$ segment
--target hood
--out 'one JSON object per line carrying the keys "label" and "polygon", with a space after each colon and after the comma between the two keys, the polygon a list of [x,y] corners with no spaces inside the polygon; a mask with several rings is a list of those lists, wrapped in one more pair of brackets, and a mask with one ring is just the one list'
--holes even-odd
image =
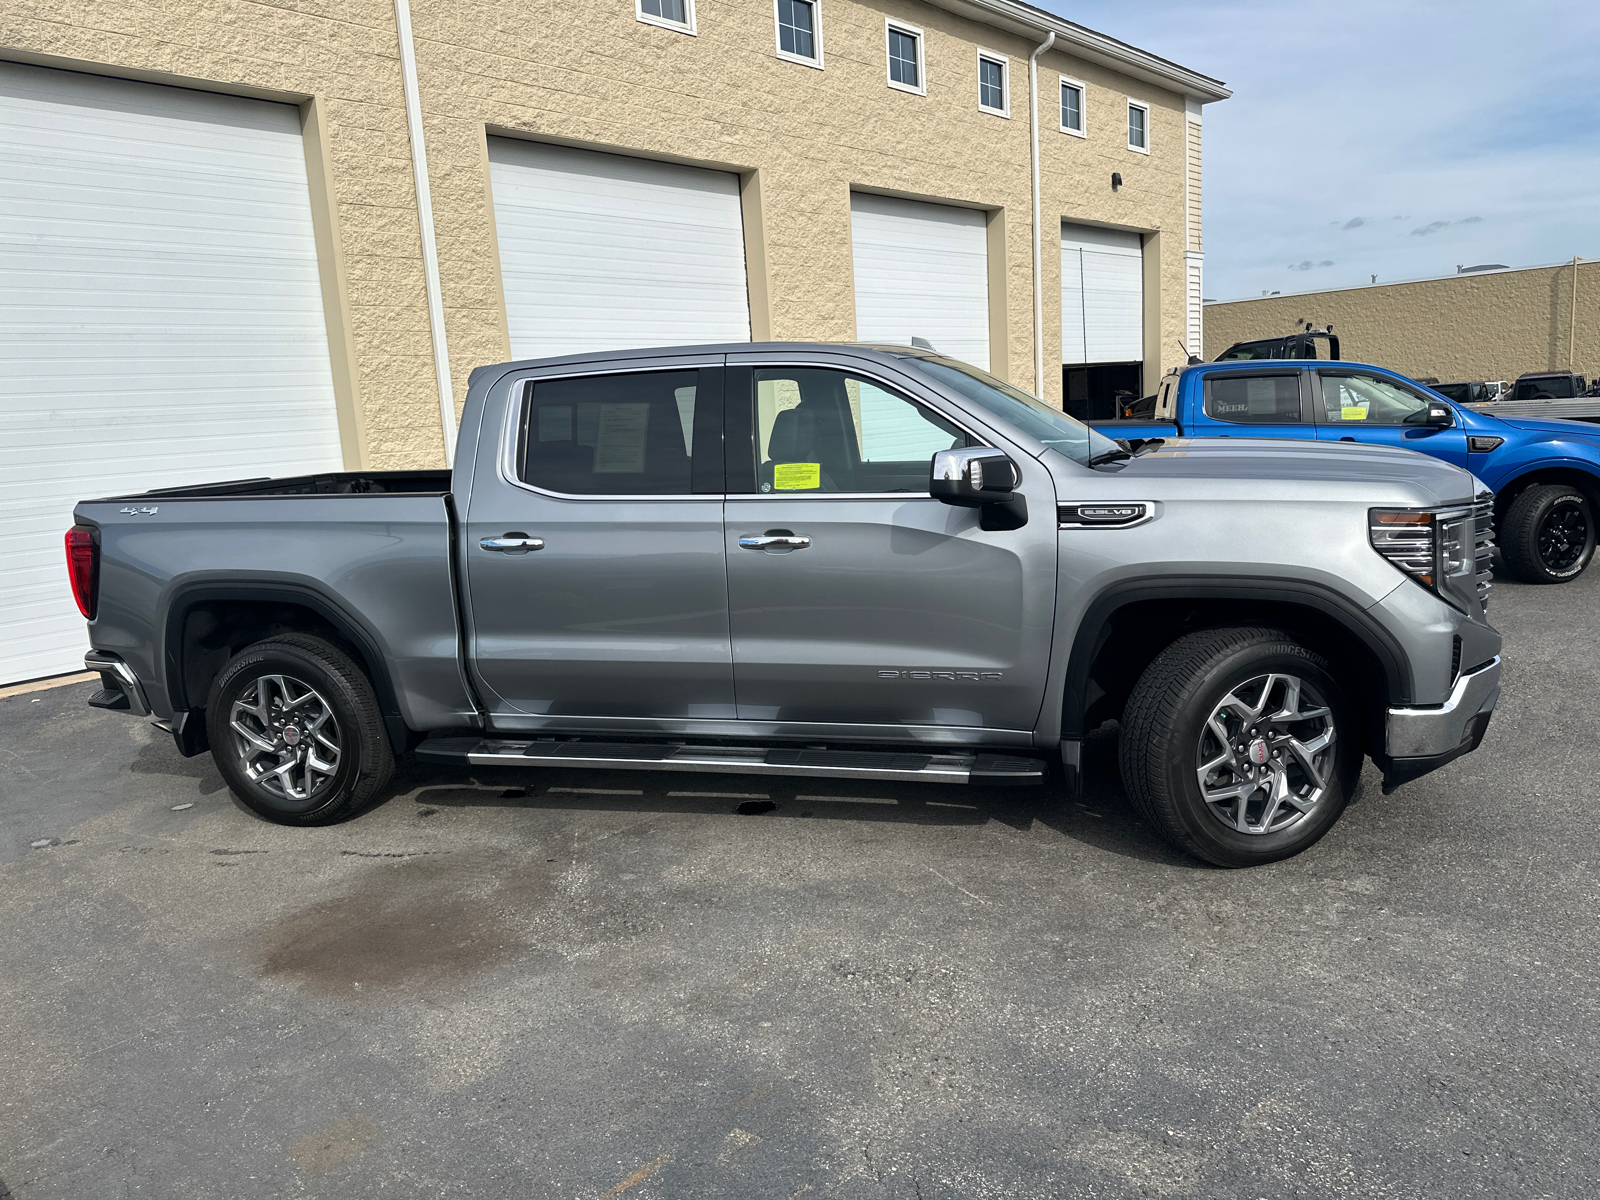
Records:
{"label": "hood", "polygon": [[1577,436],[1591,438],[1600,437],[1600,425],[1582,421],[1545,418],[1512,418],[1497,416],[1497,420],[1516,429],[1527,431],[1567,437]]}
{"label": "hood", "polygon": [[1421,490],[1424,503],[1447,504],[1469,501],[1484,487],[1470,472],[1434,458],[1409,450],[1353,443],[1233,438],[1178,438],[1130,459],[1117,475],[1123,481],[1191,478],[1210,481],[1231,480],[1293,484],[1309,490],[1321,485],[1364,484],[1389,492]]}

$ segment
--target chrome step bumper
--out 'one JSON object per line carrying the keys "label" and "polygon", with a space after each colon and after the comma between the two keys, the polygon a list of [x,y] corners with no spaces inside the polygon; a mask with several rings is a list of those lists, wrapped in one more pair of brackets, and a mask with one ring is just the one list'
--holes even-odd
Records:
{"label": "chrome step bumper", "polygon": [[545,739],[517,740],[475,737],[438,737],[426,739],[415,750],[416,757],[428,762],[507,767],[566,767],[769,775],[950,783],[995,786],[1042,783],[1047,764],[1041,759],[976,752],[930,753],[913,750],[873,750],[632,743]]}

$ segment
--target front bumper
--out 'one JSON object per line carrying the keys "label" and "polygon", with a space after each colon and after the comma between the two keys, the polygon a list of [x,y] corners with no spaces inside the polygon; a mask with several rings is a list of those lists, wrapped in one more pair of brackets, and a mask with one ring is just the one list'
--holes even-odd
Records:
{"label": "front bumper", "polygon": [[1502,665],[1499,655],[1483,665],[1459,676],[1446,702],[1435,707],[1389,708],[1387,715],[1385,754],[1375,757],[1384,771],[1383,791],[1387,794],[1404,783],[1428,773],[1477,748],[1487,728],[1499,696]]}

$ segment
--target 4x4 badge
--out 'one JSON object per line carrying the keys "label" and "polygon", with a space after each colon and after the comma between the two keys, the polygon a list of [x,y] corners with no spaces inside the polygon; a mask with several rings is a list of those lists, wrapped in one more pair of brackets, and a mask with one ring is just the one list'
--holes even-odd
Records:
{"label": "4x4 badge", "polygon": [[158,511],[158,506],[125,506],[120,511],[121,514],[130,515],[156,515]]}

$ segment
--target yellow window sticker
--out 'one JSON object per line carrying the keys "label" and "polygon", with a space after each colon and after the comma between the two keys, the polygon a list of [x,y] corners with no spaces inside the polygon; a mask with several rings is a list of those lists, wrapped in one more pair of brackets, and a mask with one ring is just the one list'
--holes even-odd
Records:
{"label": "yellow window sticker", "polygon": [[801,490],[820,488],[820,463],[781,463],[774,465],[774,486],[776,490]]}
{"label": "yellow window sticker", "polygon": [[1364,421],[1368,415],[1367,407],[1363,405],[1350,406],[1346,405],[1341,408],[1341,421]]}

